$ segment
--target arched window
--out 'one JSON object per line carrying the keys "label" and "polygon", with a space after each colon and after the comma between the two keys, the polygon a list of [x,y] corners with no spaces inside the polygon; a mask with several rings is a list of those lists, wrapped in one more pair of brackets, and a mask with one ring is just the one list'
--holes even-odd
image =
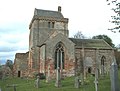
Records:
{"label": "arched window", "polygon": [[106,60],[105,56],[102,56],[101,59],[101,74],[104,75],[104,73],[105,69],[104,71],[105,61]]}
{"label": "arched window", "polygon": [[63,45],[60,41],[56,46],[55,53],[55,69],[58,67],[62,69],[64,69],[64,50]]}
{"label": "arched window", "polygon": [[104,63],[106,59],[105,56],[102,56],[101,61],[101,65],[105,66],[104,65]]}
{"label": "arched window", "polygon": [[48,22],[48,28],[50,28],[50,22]]}
{"label": "arched window", "polygon": [[55,22],[52,22],[52,28],[54,28]]}

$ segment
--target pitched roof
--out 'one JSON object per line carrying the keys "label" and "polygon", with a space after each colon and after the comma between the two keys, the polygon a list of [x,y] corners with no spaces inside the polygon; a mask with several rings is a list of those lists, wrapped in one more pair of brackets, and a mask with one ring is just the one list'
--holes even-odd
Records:
{"label": "pitched roof", "polygon": [[35,9],[35,10],[34,14],[38,16],[44,17],[48,17],[59,18],[64,18],[61,12],[57,11],[45,10],[39,9]]}
{"label": "pitched roof", "polygon": [[91,48],[104,49],[112,49],[112,47],[106,42],[102,39],[81,39],[69,38],[72,42],[76,44],[76,48],[84,48],[82,47],[87,48]]}

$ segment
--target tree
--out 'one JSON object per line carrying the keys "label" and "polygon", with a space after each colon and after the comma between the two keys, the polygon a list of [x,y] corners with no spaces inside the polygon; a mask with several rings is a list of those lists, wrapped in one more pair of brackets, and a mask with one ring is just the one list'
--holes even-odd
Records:
{"label": "tree", "polygon": [[92,39],[102,39],[106,41],[111,47],[115,47],[116,46],[112,43],[112,39],[110,38],[106,35],[96,35],[98,36],[93,36]]}
{"label": "tree", "polygon": [[13,69],[13,64],[12,60],[7,60],[5,65],[11,69],[12,71]]}
{"label": "tree", "polygon": [[85,36],[81,33],[83,32],[79,31],[74,35],[74,38],[79,39],[85,39]]}
{"label": "tree", "polygon": [[119,33],[120,31],[120,1],[116,0],[107,0],[109,6],[112,6],[112,9],[111,10],[115,13],[111,16],[112,20],[109,21],[114,24],[115,24],[115,27],[108,29],[109,30],[110,30],[115,33],[118,31]]}
{"label": "tree", "polygon": [[120,48],[120,44],[119,45],[118,43],[117,48]]}

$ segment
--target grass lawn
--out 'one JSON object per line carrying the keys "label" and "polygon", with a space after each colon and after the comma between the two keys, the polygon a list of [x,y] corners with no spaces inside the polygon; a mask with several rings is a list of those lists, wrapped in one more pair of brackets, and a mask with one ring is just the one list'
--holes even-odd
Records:
{"label": "grass lawn", "polygon": [[[2,89],[2,91],[14,91],[13,88],[14,87],[5,87],[8,85],[15,84],[17,85],[16,89],[18,90],[16,91],[95,91],[94,84],[94,77],[90,75],[87,80],[86,79],[85,85],[81,86],[80,87],[79,89],[75,88],[74,87],[74,77],[70,77],[63,80],[62,81],[62,87],[58,88],[55,87],[54,84],[55,86],[55,81],[51,81],[51,83],[46,83],[45,80],[41,80],[41,86],[40,88],[36,88],[34,87],[35,79],[27,79],[29,80],[25,79],[17,78],[12,78],[1,80],[0,81],[0,86]],[[110,88],[111,88],[110,85],[110,81],[109,74],[108,76],[102,77],[99,78],[98,89],[98,91],[111,91]],[[120,69],[119,71],[119,81],[120,79]]]}

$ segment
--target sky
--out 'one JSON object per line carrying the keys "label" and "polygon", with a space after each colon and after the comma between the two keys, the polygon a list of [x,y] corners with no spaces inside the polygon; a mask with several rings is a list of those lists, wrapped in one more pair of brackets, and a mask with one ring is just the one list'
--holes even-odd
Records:
{"label": "sky", "polygon": [[120,41],[120,34],[118,33],[114,33],[106,29],[113,27],[112,26],[109,22],[112,12],[107,4],[106,0],[0,0],[0,64],[3,64],[8,59],[14,60],[16,52],[17,53],[24,53],[28,51],[29,45],[29,25],[34,13],[34,8],[41,9],[57,11],[58,10],[58,6],[61,6],[62,8],[62,13],[65,18],[69,18],[68,28],[69,30],[69,36],[72,37],[79,31],[81,31],[83,35],[89,38],[90,38],[97,35],[104,34],[111,38],[114,44],[116,45],[120,44],[119,39]]}

